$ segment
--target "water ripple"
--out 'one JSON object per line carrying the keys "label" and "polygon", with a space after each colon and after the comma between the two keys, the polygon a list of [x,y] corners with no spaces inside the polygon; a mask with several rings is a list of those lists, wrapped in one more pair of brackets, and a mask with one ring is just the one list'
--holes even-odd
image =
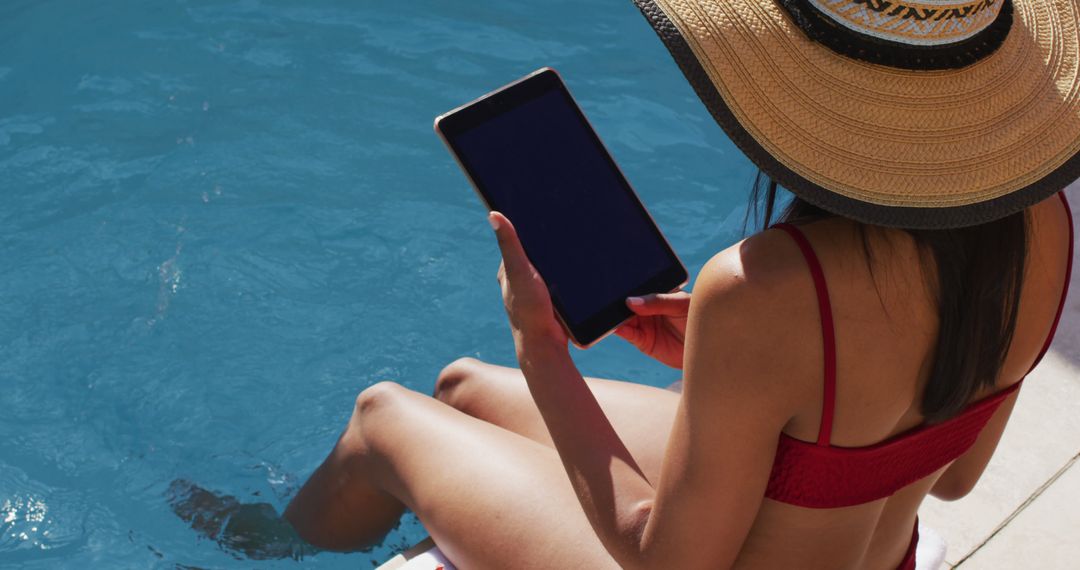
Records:
{"label": "water ripple", "polygon": [[[480,202],[430,127],[435,116],[545,64],[558,68],[688,267],[695,268],[737,236],[738,206],[753,170],[711,119],[634,6],[595,0],[498,1],[198,0],[155,2],[100,0],[94,3],[16,1],[0,19],[5,48],[0,68],[0,176],[5,181],[0,224],[0,561],[32,567],[296,567],[290,557],[253,561],[245,544],[222,545],[191,527],[200,506],[257,505],[254,515],[278,512],[334,443],[362,388],[389,377],[428,394],[442,365],[466,354],[509,365],[516,360],[494,274],[499,260]],[[574,356],[586,373],[667,385],[671,371],[639,357],[616,338]],[[411,515],[380,546],[363,555],[318,554],[304,559],[303,566],[354,568],[383,561],[426,534]]]}

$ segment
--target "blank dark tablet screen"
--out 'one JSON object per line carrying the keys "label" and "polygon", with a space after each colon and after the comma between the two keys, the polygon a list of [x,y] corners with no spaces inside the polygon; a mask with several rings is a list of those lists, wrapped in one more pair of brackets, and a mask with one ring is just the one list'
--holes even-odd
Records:
{"label": "blank dark tablet screen", "polygon": [[474,180],[493,208],[502,212],[512,221],[532,262],[544,278],[570,326],[587,319],[677,262],[587,124],[583,122],[568,95],[559,89],[553,89],[455,136],[451,142]]}

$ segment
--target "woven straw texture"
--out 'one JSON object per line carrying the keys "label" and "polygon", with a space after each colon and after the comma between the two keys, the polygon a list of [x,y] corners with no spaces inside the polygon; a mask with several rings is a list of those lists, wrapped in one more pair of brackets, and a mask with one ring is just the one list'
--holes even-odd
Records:
{"label": "woven straw texture", "polygon": [[940,227],[978,223],[1012,213],[1062,188],[1080,174],[1080,49],[1077,3],[1072,0],[1014,0],[1014,25],[1002,46],[988,57],[961,69],[934,71],[905,70],[866,63],[842,56],[807,38],[772,0],[636,0],[720,123],[751,158],[783,185],[824,207],[849,204],[851,216],[874,224],[919,226],[915,218],[929,209],[956,209],[957,215],[933,215],[925,225]]}

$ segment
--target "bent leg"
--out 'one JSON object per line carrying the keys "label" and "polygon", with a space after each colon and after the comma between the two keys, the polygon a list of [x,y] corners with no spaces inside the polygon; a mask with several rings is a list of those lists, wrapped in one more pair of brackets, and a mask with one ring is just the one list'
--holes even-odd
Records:
{"label": "bent leg", "polygon": [[312,474],[286,508],[284,516],[304,540],[319,548],[342,551],[352,551],[378,542],[397,524],[406,506],[398,499],[378,487],[368,473],[372,467],[360,429],[361,412],[371,398],[374,386],[358,395],[352,417],[329,455]]}
{"label": "bent leg", "polygon": [[[332,521],[320,520],[316,528],[305,528],[308,519],[290,513],[322,512],[324,516],[365,519],[374,514],[373,522],[386,515],[383,498],[391,498],[412,509],[451,561],[464,568],[617,568],[588,522],[555,450],[463,413],[433,399],[390,383],[381,383],[366,390],[358,399],[357,410],[326,464],[320,468],[323,477],[310,479],[286,513],[304,537],[318,545],[321,538],[312,533],[333,525]],[[348,480],[348,485],[336,487],[348,498],[340,501],[320,494],[304,494],[310,486]],[[323,504],[296,504],[311,499],[323,499]],[[362,531],[370,533],[374,523]]]}
{"label": "bent leg", "polygon": [[[501,427],[553,448],[552,440],[519,369],[490,364],[471,358],[460,358],[444,368],[436,382],[435,397],[469,415]],[[649,481],[656,484],[680,397],[677,392],[629,382],[596,378],[586,378],[587,383],[612,425]]]}

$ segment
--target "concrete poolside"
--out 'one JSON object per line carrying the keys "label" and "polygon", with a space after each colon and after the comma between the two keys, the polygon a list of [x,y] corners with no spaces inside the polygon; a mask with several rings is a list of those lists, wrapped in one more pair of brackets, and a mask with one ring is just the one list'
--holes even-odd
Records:
{"label": "concrete poolside", "polygon": [[[1031,567],[1061,569],[1080,567],[1080,277],[1080,251],[1074,253],[1074,276],[1065,310],[1051,350],[1037,370],[1029,376],[995,455],[975,490],[961,501],[947,503],[928,498],[920,511],[921,521],[938,531],[948,544],[946,560],[949,567],[966,569],[1007,569]],[[1074,209],[1074,230],[1080,236],[1080,184],[1079,180],[1065,191]]]}

